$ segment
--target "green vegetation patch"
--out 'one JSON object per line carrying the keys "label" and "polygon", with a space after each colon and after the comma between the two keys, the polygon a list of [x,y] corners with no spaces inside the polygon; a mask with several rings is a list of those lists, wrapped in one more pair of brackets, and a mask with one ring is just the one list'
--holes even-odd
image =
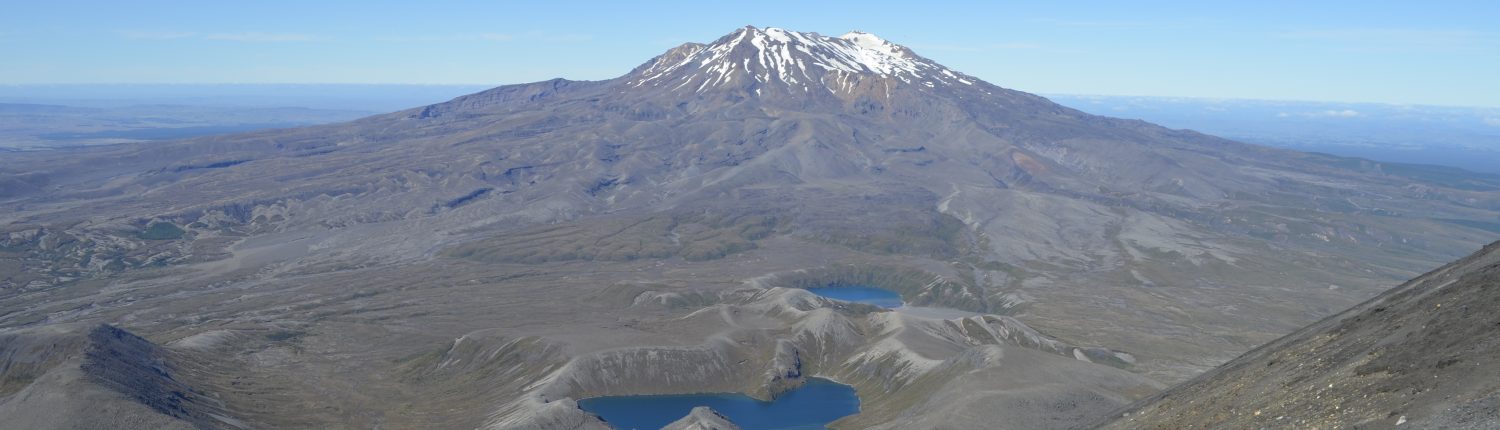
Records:
{"label": "green vegetation patch", "polygon": [[7,373],[0,377],[0,397],[7,396],[23,389],[30,384],[37,378],[37,374],[31,372],[27,370],[21,370]]}
{"label": "green vegetation patch", "polygon": [[950,215],[933,212],[923,215],[925,219],[898,225],[863,228],[831,228],[805,237],[811,240],[842,246],[858,251],[878,254],[923,256],[943,259],[956,257],[964,253],[968,248],[965,235],[966,227],[962,221]]}
{"label": "green vegetation patch", "polygon": [[149,225],[145,230],[140,233],[140,238],[147,240],[175,240],[180,239],[185,236],[186,231],[172,223],[166,222],[156,222]]}
{"label": "green vegetation patch", "polygon": [[539,226],[449,248],[442,255],[488,262],[537,263],[578,260],[591,261],[627,261],[679,257],[691,261],[713,260],[756,248],[755,241],[775,234],[782,225],[781,219],[772,215],[749,214],[743,215],[697,214],[663,214],[642,218],[561,225]]}
{"label": "green vegetation patch", "polygon": [[295,340],[305,335],[306,333],[302,331],[280,330],[265,334],[265,338],[270,341],[277,342],[290,341]]}
{"label": "green vegetation patch", "polygon": [[1439,221],[1487,231],[1491,232],[1500,233],[1500,222],[1490,222],[1474,220],[1452,219],[1436,219]]}

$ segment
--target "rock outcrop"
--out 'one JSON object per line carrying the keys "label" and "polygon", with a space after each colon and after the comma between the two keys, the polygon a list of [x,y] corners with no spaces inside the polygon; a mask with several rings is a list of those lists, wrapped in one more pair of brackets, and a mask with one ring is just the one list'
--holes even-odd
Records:
{"label": "rock outcrop", "polygon": [[661,430],[738,430],[741,428],[731,422],[725,417],[708,407],[695,407],[688,415],[666,426]]}

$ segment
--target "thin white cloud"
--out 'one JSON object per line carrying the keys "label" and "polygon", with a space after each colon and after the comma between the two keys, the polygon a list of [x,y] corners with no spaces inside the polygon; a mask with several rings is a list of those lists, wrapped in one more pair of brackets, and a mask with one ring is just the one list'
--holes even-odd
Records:
{"label": "thin white cloud", "polygon": [[1350,109],[1343,109],[1341,110],[1328,110],[1312,112],[1295,113],[1279,112],[1275,117],[1282,118],[1289,118],[1294,116],[1298,117],[1315,118],[1352,118],[1364,115],[1357,111]]}
{"label": "thin white cloud", "polygon": [[1180,30],[1219,25],[1219,21],[1198,17],[1182,17],[1170,20],[1151,21],[1133,20],[1090,20],[1043,18],[1030,18],[1029,22],[1060,28],[1096,31],[1126,31],[1161,30]]}
{"label": "thin white cloud", "polygon": [[[379,42],[406,43],[430,43],[447,42],[468,41],[487,40],[480,37],[476,34],[468,35],[428,35],[406,36],[389,36],[377,37],[373,40]],[[509,40],[509,37],[502,39],[487,39],[490,40]]]}
{"label": "thin white cloud", "polygon": [[504,42],[518,40],[565,43],[584,42],[593,40],[593,36],[588,34],[574,33],[556,34],[540,32],[530,32],[519,35],[500,33],[469,33],[426,35],[401,35],[377,37],[373,40],[380,42],[403,43],[431,43],[454,42]]}
{"label": "thin white cloud", "polygon": [[548,42],[567,43],[589,42],[593,40],[593,36],[589,34],[579,33],[559,33],[537,32],[530,32],[524,35],[526,38]]}
{"label": "thin white cloud", "polygon": [[1283,39],[1322,43],[1339,50],[1359,52],[1393,52],[1470,51],[1496,47],[1497,38],[1494,34],[1469,30],[1451,29],[1380,28],[1346,28],[1342,29],[1319,29],[1284,32],[1275,35]]}
{"label": "thin white cloud", "polygon": [[1038,43],[1016,41],[1018,42],[1010,42],[976,45],[955,45],[915,43],[906,45],[918,51],[949,52],[981,52],[998,51],[1021,50],[1029,50],[1063,52]]}
{"label": "thin white cloud", "polygon": [[935,51],[958,52],[981,52],[985,50],[980,47],[972,46],[949,45],[941,44],[932,44],[915,43],[907,45],[912,48],[923,51]]}
{"label": "thin white cloud", "polygon": [[121,36],[127,39],[142,40],[167,40],[192,38],[199,35],[193,32],[167,31],[153,31],[127,30],[118,32]]}
{"label": "thin white cloud", "polygon": [[241,33],[214,33],[205,35],[203,38],[209,40],[249,42],[306,42],[319,40],[319,38],[313,35],[293,33],[273,33],[251,32],[243,32]]}
{"label": "thin white cloud", "polygon": [[180,31],[140,30],[125,30],[117,32],[121,37],[134,40],[181,40],[185,39],[200,40],[247,42],[305,42],[323,40],[320,37],[308,34],[290,33],[245,32],[233,33],[222,32],[218,33],[204,33]]}
{"label": "thin white cloud", "polygon": [[1488,125],[1500,127],[1500,117],[1490,117],[1485,119],[1484,117],[1483,122]]}
{"label": "thin white cloud", "polygon": [[1354,110],[1345,109],[1343,110],[1328,110],[1312,114],[1312,116],[1333,117],[1347,118],[1352,117],[1357,117],[1362,114]]}
{"label": "thin white cloud", "polygon": [[1117,29],[1127,29],[1161,27],[1150,22],[1138,21],[1117,21],[1109,20],[1105,21],[1089,20],[1076,20],[1044,18],[1037,18],[1030,21],[1059,27],[1084,28]]}
{"label": "thin white cloud", "polygon": [[1008,42],[994,45],[994,48],[998,49],[1015,50],[1031,50],[1042,49],[1043,45],[1037,43],[1025,42]]}

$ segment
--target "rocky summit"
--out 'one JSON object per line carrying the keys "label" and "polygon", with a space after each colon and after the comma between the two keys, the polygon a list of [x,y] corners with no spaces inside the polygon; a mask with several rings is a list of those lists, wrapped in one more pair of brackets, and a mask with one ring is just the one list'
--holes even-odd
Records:
{"label": "rocky summit", "polygon": [[[740,392],[765,400],[820,376],[854,386],[862,412],[831,423],[834,428],[1068,428],[1102,420],[1121,408],[1500,238],[1500,177],[1266,148],[1137,121],[1091,115],[960,73],[874,35],[854,32],[837,37],[747,26],[707,44],[682,44],[614,79],[584,82],[563,79],[504,86],[440,103],[343,123],[153,143],[5,154],[0,162],[0,328],[10,341],[0,348],[0,423],[44,405],[58,415],[106,406],[137,422],[223,428],[607,428],[608,424],[576,407],[577,399],[610,395]],[[87,367],[89,347],[51,348],[12,345],[89,345],[100,330],[129,340],[127,374]],[[822,298],[803,289],[847,284],[895,290],[907,305],[893,310]],[[53,426],[114,428],[103,414]],[[682,425],[708,423],[712,414],[695,412]]]}

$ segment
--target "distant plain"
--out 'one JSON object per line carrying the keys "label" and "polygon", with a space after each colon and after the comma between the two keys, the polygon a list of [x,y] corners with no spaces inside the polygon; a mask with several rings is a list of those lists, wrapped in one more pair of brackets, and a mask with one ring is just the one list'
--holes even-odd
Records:
{"label": "distant plain", "polygon": [[[0,85],[0,151],[170,139],[335,122],[440,102],[485,89],[492,85],[448,85],[264,84],[146,85],[102,84],[94,85]],[[1145,120],[1173,128],[1188,129],[1251,143],[1379,161],[1457,167],[1476,172],[1500,174],[1500,108],[1299,101],[1062,94],[1044,94],[1057,103],[1094,114]],[[39,116],[48,118],[43,124],[31,121]]]}

